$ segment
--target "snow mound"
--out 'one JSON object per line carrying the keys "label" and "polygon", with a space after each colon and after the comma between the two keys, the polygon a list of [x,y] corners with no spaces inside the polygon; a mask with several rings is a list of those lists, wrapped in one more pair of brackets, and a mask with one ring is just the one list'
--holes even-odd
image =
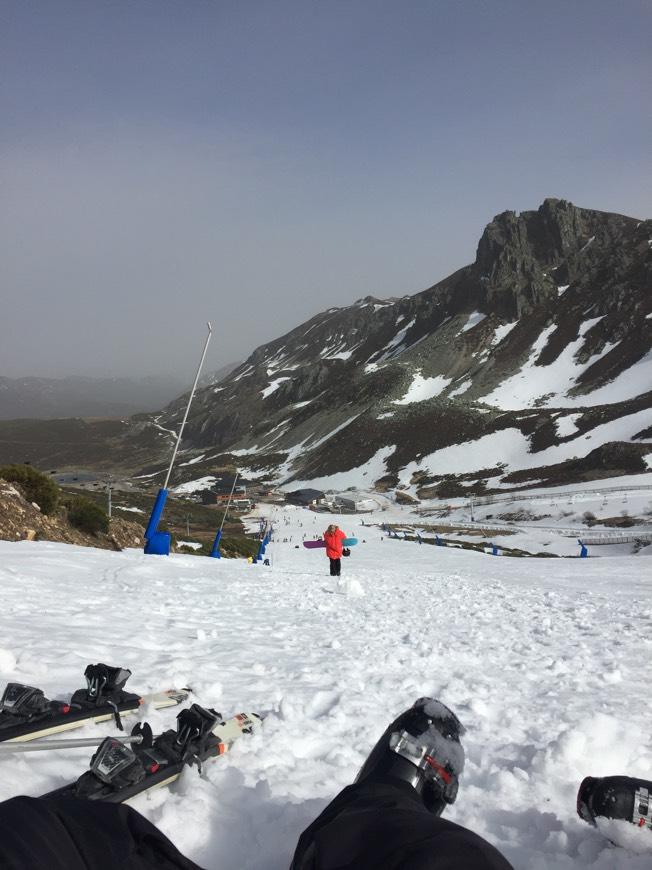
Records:
{"label": "snow mound", "polygon": [[335,592],[354,598],[360,598],[365,596],[365,591],[362,585],[358,580],[350,578],[341,578],[337,580]]}
{"label": "snow mound", "polygon": [[600,818],[596,821],[598,829],[608,840],[625,849],[636,854],[649,854],[652,864],[652,838],[649,829],[641,829],[626,821]]}
{"label": "snow mound", "polygon": [[0,673],[9,673],[14,671],[16,667],[16,659],[14,655],[10,650],[0,647]]}

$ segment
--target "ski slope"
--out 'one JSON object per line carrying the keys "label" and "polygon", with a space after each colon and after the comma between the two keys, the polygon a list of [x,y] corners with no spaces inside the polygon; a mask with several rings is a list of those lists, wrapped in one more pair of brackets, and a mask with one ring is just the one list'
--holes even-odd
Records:
{"label": "ski slope", "polygon": [[[330,578],[324,552],[301,547],[302,538],[320,535],[328,519],[298,508],[264,507],[276,524],[275,541],[268,547],[271,567],[189,556],[154,557],[135,551],[117,553],[42,542],[0,542],[0,581],[3,591],[0,644],[0,678],[41,686],[50,698],[65,697],[82,683],[85,664],[100,661],[133,669],[127,689],[142,692],[190,684],[198,702],[229,715],[243,709],[268,714],[261,734],[238,743],[232,754],[205,766],[202,776],[189,769],[175,786],[138,798],[133,804],[203,868],[287,869],[298,835],[342,787],[350,783],[387,722],[420,695],[433,695],[452,707],[466,726],[467,762],[457,802],[446,815],[486,837],[520,870],[645,870],[652,865],[652,833],[619,823],[612,835],[628,845],[620,849],[575,816],[575,794],[584,775],[628,774],[652,779],[650,728],[649,658],[652,645],[652,576],[649,559],[641,555],[610,559],[508,559],[384,538],[378,527],[361,527],[359,517],[335,518],[346,533],[360,538],[338,582]],[[39,795],[80,775],[90,756],[84,749],[2,758],[0,800],[21,793]],[[144,711],[157,732],[172,725],[175,711]],[[79,737],[114,733],[109,723],[80,729]]]}

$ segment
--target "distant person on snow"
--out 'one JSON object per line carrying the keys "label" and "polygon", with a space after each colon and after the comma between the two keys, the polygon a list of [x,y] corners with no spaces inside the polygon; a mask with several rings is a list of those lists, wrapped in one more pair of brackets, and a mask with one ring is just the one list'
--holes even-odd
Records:
{"label": "distant person on snow", "polygon": [[326,553],[330,561],[330,576],[340,576],[341,570],[341,560],[343,549],[343,542],[346,537],[345,533],[335,524],[330,524],[323,536],[326,546]]}

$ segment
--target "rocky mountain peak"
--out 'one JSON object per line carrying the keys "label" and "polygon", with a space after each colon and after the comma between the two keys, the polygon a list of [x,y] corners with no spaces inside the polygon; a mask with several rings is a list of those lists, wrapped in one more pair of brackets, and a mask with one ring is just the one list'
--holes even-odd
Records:
{"label": "rocky mountain peak", "polygon": [[[506,317],[520,317],[538,307],[554,303],[557,297],[557,286],[569,283],[569,273],[578,271],[578,256],[585,254],[588,260],[593,255],[589,248],[597,240],[596,248],[617,244],[633,234],[637,221],[621,215],[579,208],[565,199],[547,198],[537,210],[521,212],[506,211],[496,216],[486,227],[479,242],[473,270],[484,292],[484,303],[488,309]],[[560,275],[554,274],[561,268]]]}

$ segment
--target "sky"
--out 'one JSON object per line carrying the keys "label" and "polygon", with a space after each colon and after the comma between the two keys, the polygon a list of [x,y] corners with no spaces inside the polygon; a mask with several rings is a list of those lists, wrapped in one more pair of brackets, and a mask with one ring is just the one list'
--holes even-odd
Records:
{"label": "sky", "polygon": [[512,0],[167,0],[2,0],[0,18],[0,377],[85,375],[104,376],[172,374],[192,381],[209,319],[215,328],[205,370],[246,358],[257,345],[276,338],[328,307],[347,305],[368,294],[384,297],[416,293],[473,260],[484,225],[500,211],[536,209],[547,195],[565,198],[580,206],[652,218],[651,5],[645,0],[549,0],[544,5]]}

